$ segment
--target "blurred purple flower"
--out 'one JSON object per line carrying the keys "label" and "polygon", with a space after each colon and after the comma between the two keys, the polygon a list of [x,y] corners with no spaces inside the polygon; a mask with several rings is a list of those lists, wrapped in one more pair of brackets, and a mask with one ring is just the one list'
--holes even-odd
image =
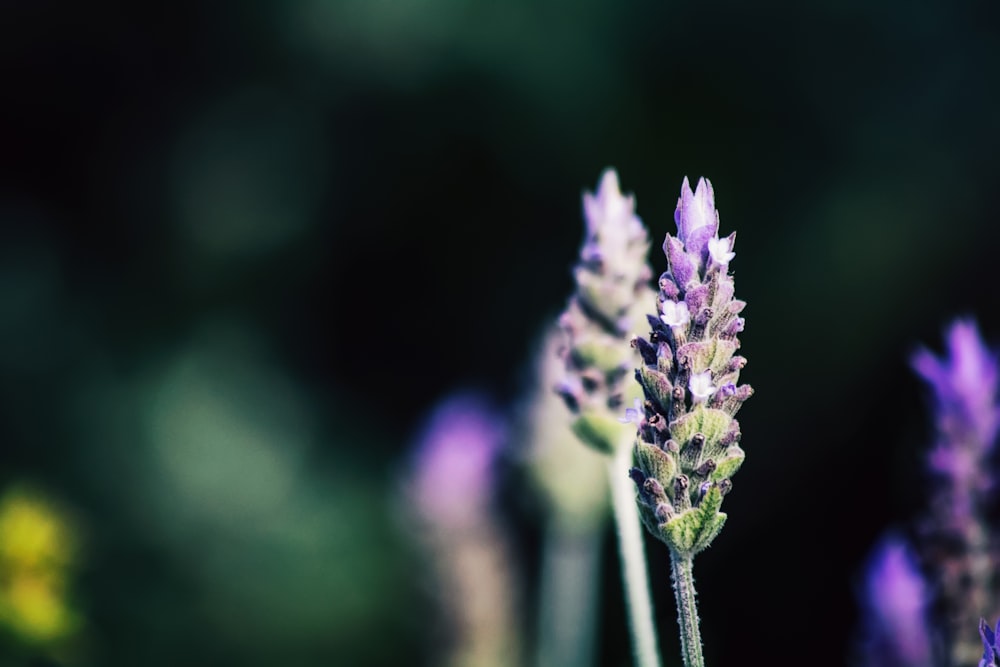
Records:
{"label": "blurred purple flower", "polygon": [[[957,320],[947,332],[947,355],[940,359],[926,349],[919,350],[912,358],[913,369],[928,382],[934,393],[938,427],[946,441],[941,444],[950,451],[963,446],[985,454],[993,447],[1000,424],[1000,414],[996,402],[1000,371],[997,358],[984,344],[973,320]],[[932,467],[947,475],[954,465],[964,465],[945,452],[936,451],[932,455]]]}
{"label": "blurred purple flower", "polygon": [[995,481],[990,462],[1000,423],[997,395],[1000,370],[997,357],[983,342],[974,321],[967,319],[954,322],[946,333],[946,353],[940,359],[925,349],[918,351],[912,358],[913,368],[932,388],[937,438],[928,458],[928,467],[934,475],[929,515],[922,524],[921,551],[934,576],[944,634],[949,642],[950,663],[960,665],[973,664],[979,654],[979,644],[970,630],[980,618],[993,610],[996,592],[990,530],[985,518]]}
{"label": "blurred purple flower", "polygon": [[507,428],[504,420],[484,398],[475,394],[458,394],[442,401],[429,416],[422,430],[415,453],[414,496],[420,512],[428,519],[442,525],[465,525],[483,513],[495,489],[495,464],[505,439]]}
{"label": "blurred purple flower", "polygon": [[927,615],[929,597],[926,584],[916,565],[914,554],[905,540],[898,535],[890,534],[883,539],[868,562],[864,586],[865,628],[863,651],[866,665],[890,667],[916,667],[932,664],[932,654]]}

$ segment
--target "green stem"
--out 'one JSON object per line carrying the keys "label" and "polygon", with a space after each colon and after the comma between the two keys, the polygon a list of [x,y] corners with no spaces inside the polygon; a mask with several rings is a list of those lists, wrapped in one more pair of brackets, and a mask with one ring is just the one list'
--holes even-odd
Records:
{"label": "green stem", "polygon": [[660,667],[661,663],[658,650],[643,542],[642,529],[635,494],[635,488],[627,473],[632,464],[632,446],[629,442],[618,447],[616,455],[609,461],[608,471],[615,519],[617,528],[627,609],[637,667]]}
{"label": "green stem", "polygon": [[678,622],[680,630],[681,649],[684,667],[704,667],[698,617],[696,605],[696,594],[693,575],[693,557],[671,552],[672,575],[678,614]]}
{"label": "green stem", "polygon": [[558,519],[550,520],[546,532],[542,566],[539,635],[536,663],[538,667],[561,665],[577,667],[590,667],[594,662],[595,629],[598,607],[601,540],[604,530],[604,522],[600,520],[587,528],[572,530],[562,525]]}

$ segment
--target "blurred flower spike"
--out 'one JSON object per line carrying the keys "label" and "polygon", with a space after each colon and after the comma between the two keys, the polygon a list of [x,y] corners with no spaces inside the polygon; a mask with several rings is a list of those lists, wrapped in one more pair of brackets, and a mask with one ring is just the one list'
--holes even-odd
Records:
{"label": "blurred flower spike", "polygon": [[419,437],[416,450],[414,490],[419,512],[427,519],[441,526],[465,527],[487,509],[495,488],[495,465],[506,437],[507,428],[502,416],[481,396],[465,392],[446,399],[429,416]]}
{"label": "blurred flower spike", "polygon": [[[628,381],[628,373],[635,363],[635,353],[627,344],[635,329],[644,321],[644,306],[656,297],[649,284],[653,274],[647,260],[650,241],[645,226],[637,215],[635,196],[622,194],[617,173],[609,167],[601,175],[596,192],[582,195],[586,232],[579,259],[573,271],[576,288],[559,320],[564,342],[558,353],[564,365],[564,378],[555,387],[573,415],[572,430],[580,440],[603,454],[611,454],[630,443],[631,435],[617,422],[624,406],[639,394],[637,387]],[[664,317],[675,323],[684,322],[688,312],[676,309],[665,313]]]}
{"label": "blurred flower spike", "polygon": [[996,402],[999,376],[997,356],[990,351],[983,342],[975,322],[971,320],[957,320],[947,332],[947,355],[940,359],[926,349],[919,350],[912,359],[913,368],[927,381],[933,391],[939,428],[943,437],[948,440],[946,451],[937,450],[933,455],[932,466],[942,473],[949,473],[956,463],[954,459],[956,447],[962,446],[985,452],[993,447],[1000,424],[1000,411]]}
{"label": "blurred flower spike", "polygon": [[982,617],[994,611],[998,594],[994,555],[998,545],[992,537],[988,518],[995,505],[996,474],[992,462],[1000,417],[997,396],[1000,366],[997,355],[984,344],[974,320],[962,319],[954,322],[946,332],[946,353],[940,358],[926,349],[919,350],[912,358],[913,368],[927,383],[931,390],[937,438],[926,461],[933,481],[929,515],[922,526],[922,553],[935,581],[944,634],[949,640],[950,662],[957,665],[974,664],[979,654],[979,643],[969,630]]}
{"label": "blurred flower spike", "polygon": [[891,534],[878,545],[867,566],[864,590],[865,622],[864,664],[873,667],[911,667],[930,666],[932,662],[931,640],[928,622],[929,591],[924,579],[917,567],[915,555],[907,542],[897,535]]}
{"label": "blurred flower spike", "polygon": [[15,489],[8,492],[0,502],[0,626],[18,641],[30,646],[43,647],[54,645],[72,636],[79,629],[80,619],[69,606],[67,599],[70,577],[76,558],[76,538],[70,522],[51,502],[39,493],[22,489]]}

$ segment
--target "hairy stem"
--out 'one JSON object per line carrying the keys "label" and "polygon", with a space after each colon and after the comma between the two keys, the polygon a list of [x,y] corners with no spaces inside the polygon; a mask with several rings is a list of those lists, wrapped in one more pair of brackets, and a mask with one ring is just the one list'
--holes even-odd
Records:
{"label": "hairy stem", "polygon": [[627,473],[632,464],[632,446],[629,442],[618,447],[616,455],[609,461],[608,471],[622,566],[622,573],[634,653],[638,667],[659,667],[661,663],[658,650],[643,542],[642,531],[635,494],[635,488]]}
{"label": "hairy stem", "polygon": [[671,552],[672,575],[678,614],[678,621],[680,632],[682,658],[685,667],[704,667],[698,617],[696,603],[696,595],[693,576],[693,557]]}

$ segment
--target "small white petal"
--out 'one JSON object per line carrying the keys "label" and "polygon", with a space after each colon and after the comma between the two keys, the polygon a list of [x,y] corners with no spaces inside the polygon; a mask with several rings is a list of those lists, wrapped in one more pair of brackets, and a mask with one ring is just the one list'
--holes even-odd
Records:
{"label": "small white petal", "polygon": [[703,401],[713,395],[716,391],[716,387],[712,384],[711,371],[706,371],[692,375],[689,382],[689,387],[694,403]]}
{"label": "small white petal", "polygon": [[713,260],[718,264],[724,266],[728,264],[735,256],[735,252],[732,251],[729,238],[722,239],[715,237],[708,241],[708,250]]}
{"label": "small white petal", "polygon": [[690,312],[685,302],[676,302],[668,300],[663,302],[661,320],[669,326],[685,326],[690,320]]}

